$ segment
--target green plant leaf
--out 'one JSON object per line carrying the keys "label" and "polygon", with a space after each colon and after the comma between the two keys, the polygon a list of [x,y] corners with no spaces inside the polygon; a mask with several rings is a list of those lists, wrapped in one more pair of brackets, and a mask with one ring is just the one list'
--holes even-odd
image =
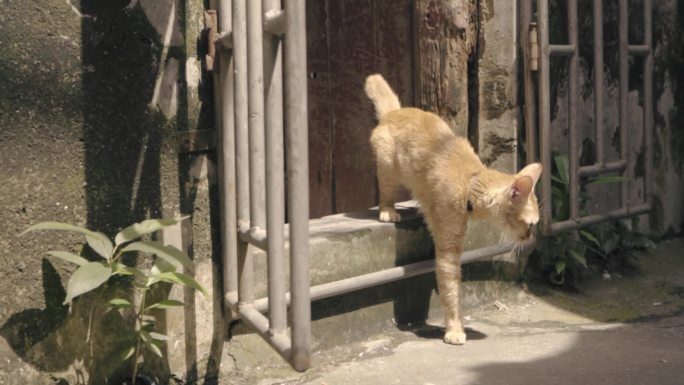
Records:
{"label": "green plant leaf", "polygon": [[67,287],[66,297],[63,303],[68,304],[76,297],[93,290],[97,288],[107,281],[112,274],[111,268],[100,262],[89,262],[89,263],[78,268],[73,274],[69,280]]}
{"label": "green plant leaf", "polygon": [[42,222],[31,226],[18,235],[21,236],[30,231],[43,230],[53,230],[77,232],[85,235],[88,245],[101,256],[108,260],[111,258],[113,247],[110,240],[104,234],[81,227],[65,223],[47,221],[49,222]]}
{"label": "green plant leaf", "polygon": [[144,345],[147,349],[155,354],[160,357],[163,357],[162,353],[160,349],[154,342],[152,338],[148,332],[143,330],[141,332],[142,339],[144,343]]}
{"label": "green plant leaf", "polygon": [[552,174],[551,177],[552,181],[554,181],[561,184],[564,184],[563,180],[562,180],[558,177],[557,176]]}
{"label": "green plant leaf", "polygon": [[605,241],[601,247],[603,252],[607,255],[613,252],[617,247],[618,246],[620,237],[616,234],[612,234],[614,235],[612,236]]}
{"label": "green plant leaf", "polygon": [[561,179],[561,183],[565,184],[565,185],[569,184],[569,176],[568,159],[567,155],[556,155],[554,159],[558,173],[559,178]]}
{"label": "green plant leaf", "polygon": [[600,248],[600,243],[596,237],[594,235],[589,232],[585,230],[579,230],[580,234],[588,240]]}
{"label": "green plant leaf", "polygon": [[129,226],[120,231],[115,237],[115,242],[116,246],[136,239],[142,236],[159,230],[165,227],[172,226],[189,217],[189,216],[160,219],[149,219]]}
{"label": "green plant leaf", "polygon": [[113,262],[111,265],[112,270],[112,274],[117,275],[132,275],[142,279],[145,279],[147,276],[144,271],[133,267],[130,267],[118,262]]}
{"label": "green plant leaf", "polygon": [[149,306],[145,309],[145,311],[153,309],[165,309],[175,307],[184,306],[184,303],[176,300],[172,300],[168,299],[170,300],[164,300],[153,304]]}
{"label": "green plant leaf", "polygon": [[200,284],[193,278],[185,274],[174,272],[166,272],[158,275],[156,277],[157,280],[166,282],[174,284],[179,284],[185,286],[191,287],[200,291],[205,295],[207,295],[206,291],[201,284]]}
{"label": "green plant leaf", "polygon": [[565,261],[559,260],[555,262],[555,270],[557,275],[559,275],[565,271],[566,265]]}
{"label": "green plant leaf", "polygon": [[585,256],[576,250],[572,249],[569,249],[568,251],[575,261],[586,268],[587,266],[587,262]]}
{"label": "green plant leaf", "polygon": [[131,357],[134,353],[135,351],[135,347],[133,346],[129,346],[121,355],[121,361],[125,361]]}
{"label": "green plant leaf", "polygon": [[92,231],[85,228],[65,223],[49,221],[43,222],[32,225],[25,229],[19,236],[22,236],[28,232],[39,230],[56,230],[77,232],[85,235],[93,233]]}
{"label": "green plant leaf", "polygon": [[93,233],[86,235],[86,240],[89,246],[99,255],[108,261],[111,259],[113,252],[113,246],[111,242],[104,233],[94,232]]}
{"label": "green plant leaf", "polygon": [[59,258],[66,261],[82,266],[90,262],[82,257],[72,253],[64,251],[49,251],[48,254]]}
{"label": "green plant leaf", "polygon": [[156,255],[177,267],[183,266],[190,271],[192,271],[194,267],[192,260],[183,252],[172,246],[165,246],[158,242],[154,241],[138,241],[140,242],[135,242],[128,245],[122,249],[122,253],[125,252],[137,251],[151,253]]}
{"label": "green plant leaf", "polygon": [[165,272],[171,272],[176,271],[176,267],[172,264],[163,259],[159,258],[157,259],[156,259],[153,266],[151,267],[150,272],[152,274],[157,274]]}
{"label": "green plant leaf", "polygon": [[169,339],[169,337],[167,335],[155,332],[150,332],[149,334],[152,339],[159,341],[168,341]]}
{"label": "green plant leaf", "polygon": [[603,176],[597,177],[588,181],[587,184],[592,184],[599,185],[615,183],[624,182],[628,182],[629,178],[625,176],[613,175],[606,175],[608,176]]}
{"label": "green plant leaf", "polygon": [[118,308],[129,308],[134,306],[128,301],[128,300],[120,298],[115,298],[109,301],[110,306],[111,305]]}

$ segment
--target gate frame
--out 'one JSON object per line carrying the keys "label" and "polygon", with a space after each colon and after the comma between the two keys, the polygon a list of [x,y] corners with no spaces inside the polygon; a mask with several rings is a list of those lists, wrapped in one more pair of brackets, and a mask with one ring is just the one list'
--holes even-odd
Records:
{"label": "gate frame", "polygon": [[[521,31],[529,30],[529,34],[523,34],[524,64],[525,112],[528,162],[537,158],[536,140],[538,136],[542,165],[546,171],[541,177],[541,197],[546,204],[542,207],[541,233],[547,236],[601,222],[648,213],[651,209],[653,162],[653,103],[652,0],[644,0],[644,40],[642,44],[628,44],[628,0],[619,0],[619,110],[620,160],[605,163],[604,157],[603,98],[603,70],[595,70],[594,88],[595,100],[595,136],[597,152],[597,163],[580,167],[576,121],[577,103],[577,65],[579,53],[577,35],[577,0],[567,0],[568,44],[549,44],[548,0],[537,0],[537,21],[533,21],[533,0],[522,0],[521,5]],[[549,63],[552,56],[569,57],[569,115],[568,124],[569,136],[570,218],[561,222],[553,222],[551,211],[552,194],[551,183],[551,149],[550,88]],[[628,71],[629,55],[644,57],[643,76],[643,122],[645,153],[644,199],[636,204],[629,201],[627,186],[633,176],[630,167],[628,112],[627,106],[629,87]],[[579,177],[591,176],[618,171],[629,179],[621,182],[620,208],[605,213],[583,216],[579,212]],[[594,22],[594,69],[603,68],[603,24]],[[593,20],[602,20],[603,11],[601,1],[593,1]],[[535,79],[533,73],[538,65],[537,91],[535,95]],[[540,52],[539,63],[535,63],[534,52]],[[538,48],[534,46],[535,37],[539,44]],[[537,135],[537,118],[540,131]]]}

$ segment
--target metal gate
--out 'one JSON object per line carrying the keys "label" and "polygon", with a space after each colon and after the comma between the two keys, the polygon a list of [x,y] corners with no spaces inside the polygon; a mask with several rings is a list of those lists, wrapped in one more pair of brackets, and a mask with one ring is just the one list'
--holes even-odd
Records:
{"label": "metal gate", "polygon": [[[310,364],[311,324],[311,301],[321,299],[434,271],[434,260],[423,261],[311,287],[309,276],[309,219],[307,87],[305,0],[291,0],[278,0],[211,0],[207,18],[210,45],[206,60],[208,69],[214,71],[215,111],[218,132],[222,251],[225,303],[233,317],[241,319],[261,336],[297,370],[306,370]],[[598,222],[646,212],[650,209],[652,149],[652,90],[651,1],[644,1],[645,42],[631,46],[627,40],[627,0],[620,0],[620,160],[607,163],[601,153],[595,165],[579,167],[577,132],[574,121],[570,122],[570,175],[572,188],[570,220],[552,224],[549,204],[544,206],[543,230],[546,235]],[[626,127],[628,55],[644,55],[644,118],[646,150],[646,175],[645,202],[630,202],[623,183],[621,209],[602,214],[582,217],[578,214],[579,177],[620,170],[629,177],[628,131]],[[567,0],[570,41],[566,45],[548,44],[548,0],[536,1],[538,24],[535,28],[532,23],[533,0],[521,1],[523,31],[529,27],[534,33],[522,34],[526,47],[534,47],[529,40],[538,40],[541,53],[537,75],[532,74],[532,49],[525,51],[525,81],[528,161],[537,159],[537,148],[535,76],[539,90],[539,132],[542,163],[547,170],[551,169],[550,137],[549,62],[550,55],[561,55],[570,58],[570,110],[576,109],[578,44],[577,37],[577,1]],[[267,257],[267,298],[254,299],[253,247],[265,250]],[[511,251],[516,245],[509,243],[463,252],[462,263]],[[551,172],[542,175],[542,200],[551,202]],[[290,282],[287,294],[285,256],[286,244],[289,244]],[[595,45],[597,68],[602,68],[602,47],[600,43]],[[601,20],[601,1],[594,1],[594,16]],[[603,128],[597,123],[596,140],[602,144],[604,133]],[[596,22],[596,41],[601,42],[601,24]],[[602,113],[601,99],[596,102],[597,117]],[[286,202],[289,224],[285,225]]]}
{"label": "metal gate", "polygon": [[[604,125],[604,73],[603,0],[594,0],[592,7],[593,26],[594,110],[594,129],[596,148],[596,164],[580,166],[578,129],[576,120],[578,97],[578,63],[580,46],[583,42],[578,41],[578,0],[561,1],[566,6],[568,42],[560,44],[549,42],[549,0],[523,0],[521,4],[521,38],[525,54],[524,67],[525,113],[528,163],[538,158],[537,150],[545,171],[542,176],[541,197],[543,202],[541,228],[543,235],[549,235],[605,221],[647,213],[651,209],[653,150],[652,138],[653,124],[653,101],[652,0],[643,0],[641,9],[635,9],[636,13],[643,12],[643,41],[636,44],[629,43],[629,17],[628,0],[618,0],[618,27],[619,147],[619,160],[607,161],[604,152],[607,131]],[[551,139],[554,134],[551,129],[550,77],[549,66],[552,57],[567,57],[568,75],[568,99],[569,205],[569,219],[554,223],[551,210],[552,194],[552,166]],[[630,133],[628,126],[629,56],[643,56],[643,99],[644,193],[643,200],[639,202],[630,201],[628,193],[628,183],[632,183],[634,172],[630,166]],[[620,208],[599,214],[580,215],[580,178],[619,171],[627,180],[620,182]]]}
{"label": "metal gate", "polygon": [[[234,318],[240,318],[261,336],[298,371],[308,368],[310,360],[309,237],[307,105],[305,10],[303,1],[285,1],[283,10],[279,0],[249,1],[243,0],[212,0],[207,15],[209,30],[209,50],[206,60],[208,69],[214,71],[215,111],[218,130],[222,250],[225,303]],[[251,246],[267,250],[268,266],[268,317],[255,307],[253,255]],[[290,261],[290,323],[289,328],[286,295],[285,240],[285,181],[287,181],[287,196]]]}

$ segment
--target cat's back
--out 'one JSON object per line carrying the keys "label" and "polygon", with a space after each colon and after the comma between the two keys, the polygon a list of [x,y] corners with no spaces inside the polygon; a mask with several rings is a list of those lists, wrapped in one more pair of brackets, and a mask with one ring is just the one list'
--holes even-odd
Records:
{"label": "cat's back", "polygon": [[380,124],[388,126],[392,135],[399,141],[409,141],[418,146],[422,144],[429,145],[446,141],[451,139],[455,136],[451,131],[446,123],[437,115],[417,108],[407,107],[389,112],[380,120]]}

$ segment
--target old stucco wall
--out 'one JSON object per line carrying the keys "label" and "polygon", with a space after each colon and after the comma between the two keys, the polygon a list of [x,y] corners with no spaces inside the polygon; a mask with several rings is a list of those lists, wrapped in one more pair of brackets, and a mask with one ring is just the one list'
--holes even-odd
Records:
{"label": "old stucco wall", "polygon": [[[0,2],[0,169],[4,177],[0,187],[0,283],[5,294],[0,299],[0,378],[11,383],[52,383],[61,377],[73,384],[80,372],[89,384],[104,383],[104,379],[123,367],[113,357],[120,342],[116,332],[130,325],[129,320],[109,314],[97,317],[90,342],[86,342],[88,297],[69,314],[62,303],[67,276],[74,270],[72,265],[47,258],[47,250],[63,249],[80,252],[80,236],[44,232],[16,237],[28,225],[49,219],[81,225],[113,235],[124,226],[144,218],[188,214],[193,216],[182,228],[167,230],[163,240],[185,248],[196,259],[198,278],[210,291],[219,284],[212,267],[212,244],[218,240],[211,230],[214,187],[206,178],[213,168],[211,159],[201,154],[178,154],[175,132],[212,126],[212,110],[200,101],[212,90],[201,76],[200,52],[203,1],[151,0],[38,0],[34,1],[4,0]],[[204,298],[182,291],[171,294],[186,301],[188,306],[159,320],[172,337],[168,347],[168,362],[153,362],[153,370],[164,376],[204,376],[213,338],[213,325],[221,317],[211,297]]]}

